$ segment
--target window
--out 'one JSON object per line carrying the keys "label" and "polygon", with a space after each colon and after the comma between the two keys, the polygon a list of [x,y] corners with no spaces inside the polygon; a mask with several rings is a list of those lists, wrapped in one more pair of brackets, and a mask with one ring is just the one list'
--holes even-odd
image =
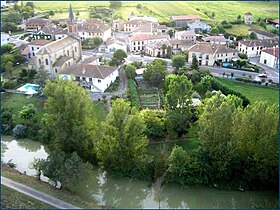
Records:
{"label": "window", "polygon": [[48,59],[45,59],[45,62],[47,66],[48,64]]}
{"label": "window", "polygon": [[75,79],[76,80],[78,80],[79,82],[80,78],[81,77],[76,76]]}
{"label": "window", "polygon": [[136,51],[136,47],[134,47],[133,50]]}
{"label": "window", "polygon": [[252,50],[254,50],[254,47],[252,47]]}
{"label": "window", "polygon": [[92,78],[89,78],[89,81],[92,82]]}
{"label": "window", "polygon": [[138,45],[140,45],[140,41],[138,41]]}
{"label": "window", "polygon": [[69,56],[69,50],[67,50],[67,56]]}
{"label": "window", "polygon": [[34,51],[34,47],[30,48],[33,50],[31,51]]}
{"label": "window", "polygon": [[235,55],[235,53],[232,54]]}
{"label": "window", "polygon": [[259,47],[257,47],[257,50],[259,50]]}
{"label": "window", "polygon": [[98,79],[98,83],[101,83],[101,81],[102,80]]}
{"label": "window", "polygon": [[247,51],[247,46],[246,49]]}
{"label": "window", "polygon": [[136,42],[134,42],[134,45],[136,45]]}
{"label": "window", "polygon": [[206,66],[208,66],[208,61],[206,61]]}
{"label": "window", "polygon": [[42,62],[41,59],[39,59],[39,63],[41,66]]}
{"label": "window", "polygon": [[227,57],[227,54],[226,55]]}
{"label": "window", "polygon": [[223,57],[223,54],[221,54],[221,57]]}
{"label": "window", "polygon": [[138,46],[138,50],[140,50],[140,46]]}
{"label": "window", "polygon": [[217,54],[217,57],[219,57],[219,54]]}
{"label": "window", "polygon": [[39,49],[39,47],[36,48]]}
{"label": "window", "polygon": [[144,44],[144,41],[142,41],[142,44]]}
{"label": "window", "polygon": [[200,53],[199,58],[202,58],[202,54],[201,55]]}
{"label": "window", "polygon": [[[209,55],[206,55],[206,59],[208,60],[209,59]],[[206,61],[207,63],[209,62],[207,61]]]}
{"label": "window", "polygon": [[192,53],[192,58],[194,58],[196,56],[195,53]]}
{"label": "window", "polygon": [[32,53],[33,56],[35,56],[35,53]]}
{"label": "window", "polygon": [[57,73],[57,69],[55,67],[55,73]]}
{"label": "window", "polygon": [[85,81],[87,79],[84,77],[82,77],[82,80]]}

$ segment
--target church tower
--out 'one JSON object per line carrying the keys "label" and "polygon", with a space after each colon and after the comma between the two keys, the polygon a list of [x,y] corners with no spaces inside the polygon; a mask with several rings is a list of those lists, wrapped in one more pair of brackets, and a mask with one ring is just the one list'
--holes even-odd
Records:
{"label": "church tower", "polygon": [[71,4],[70,3],[69,16],[67,20],[68,32],[69,35],[78,35],[78,33],[77,22],[75,21],[73,12]]}

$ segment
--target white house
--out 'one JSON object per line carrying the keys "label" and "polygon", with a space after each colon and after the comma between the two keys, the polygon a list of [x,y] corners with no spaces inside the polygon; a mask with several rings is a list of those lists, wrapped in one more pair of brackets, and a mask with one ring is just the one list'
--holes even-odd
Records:
{"label": "white house", "polygon": [[224,45],[226,44],[226,40],[224,36],[207,36],[209,37],[205,37],[201,39],[206,42],[210,42],[212,44],[220,44]]}
{"label": "white house", "polygon": [[131,52],[140,52],[145,50],[145,46],[148,44],[155,43],[161,41],[165,41],[169,40],[169,36],[167,35],[160,35],[142,34],[135,34],[130,37],[129,38],[129,47]]}
{"label": "white house", "polygon": [[203,22],[199,21],[195,21],[193,22],[188,24],[189,29],[193,31],[198,30],[202,30],[200,31],[204,30],[209,31],[211,30],[211,26],[210,26]]}
{"label": "white house", "polygon": [[186,31],[176,31],[175,34],[175,39],[182,40],[190,40],[194,42],[195,44],[196,40],[196,35],[194,31],[188,30]]}
{"label": "white house", "polygon": [[10,43],[11,39],[10,41],[10,35],[6,33],[1,32],[1,45],[2,45]]}
{"label": "white house", "polygon": [[276,48],[269,48],[261,51],[260,62],[261,63],[270,67],[278,70],[279,64],[279,49],[278,47]]}
{"label": "white house", "polygon": [[29,56],[28,54],[27,58],[31,58],[36,56],[36,51],[38,51],[40,49],[44,46],[52,42],[51,40],[47,40],[41,39],[43,40],[38,39],[40,40],[35,40],[29,43],[28,45],[29,51]]}
{"label": "white house", "polygon": [[98,37],[102,38],[103,41],[107,41],[111,36],[112,31],[111,30],[111,26],[107,25],[109,24],[104,23],[98,24],[100,23],[96,23],[86,22],[88,23],[78,25],[78,34],[81,38],[83,40],[90,38]]}
{"label": "white house", "polygon": [[108,40],[107,40],[106,44],[101,45],[99,48],[99,52],[104,53],[104,52],[109,53],[113,53],[119,49],[123,50],[126,54],[128,50],[128,46],[126,42],[122,39],[114,37],[114,38],[112,37]]}
{"label": "white house", "polygon": [[242,41],[239,41],[238,44],[238,50],[242,53],[246,54],[249,57],[253,57],[260,56],[262,50],[267,48],[278,47],[278,40],[276,39],[265,39],[263,40]]}
{"label": "white house", "polygon": [[88,88],[93,92],[99,92],[103,93],[110,85],[110,84],[114,82],[119,75],[119,68],[117,67],[104,66],[100,65],[95,65],[88,63],[82,63],[78,64],[75,64],[70,66],[64,70],[59,73],[59,77],[62,78],[76,81],[81,85],[84,87]]}

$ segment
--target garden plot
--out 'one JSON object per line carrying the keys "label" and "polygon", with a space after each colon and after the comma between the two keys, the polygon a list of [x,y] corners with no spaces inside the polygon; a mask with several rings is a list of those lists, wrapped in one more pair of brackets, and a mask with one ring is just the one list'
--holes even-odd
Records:
{"label": "garden plot", "polygon": [[146,89],[148,90],[139,90],[138,93],[141,106],[142,109],[147,109],[145,108],[154,109],[158,109],[160,104],[158,92],[157,90],[152,90]]}

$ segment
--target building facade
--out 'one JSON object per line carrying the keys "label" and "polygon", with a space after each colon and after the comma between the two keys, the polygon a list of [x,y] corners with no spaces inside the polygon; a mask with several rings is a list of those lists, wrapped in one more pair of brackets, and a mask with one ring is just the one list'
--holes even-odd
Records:
{"label": "building facade", "polygon": [[251,25],[253,20],[253,15],[249,12],[248,12],[244,14],[244,23],[248,25]]}
{"label": "building facade", "polygon": [[273,47],[275,48],[269,48],[261,51],[260,61],[259,61],[260,63],[268,66],[277,70],[278,70],[279,66],[279,48],[277,47]]}
{"label": "building facade", "polygon": [[171,15],[170,20],[175,22],[176,24],[176,26],[174,27],[178,28],[186,26],[191,22],[200,21],[200,16],[196,15],[191,15],[187,16],[172,16]]}

